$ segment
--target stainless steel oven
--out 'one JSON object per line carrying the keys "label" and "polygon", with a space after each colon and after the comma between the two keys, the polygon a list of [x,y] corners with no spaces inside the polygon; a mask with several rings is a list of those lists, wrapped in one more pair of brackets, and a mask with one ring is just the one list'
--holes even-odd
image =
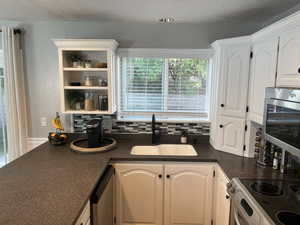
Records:
{"label": "stainless steel oven", "polygon": [[299,156],[300,154],[300,89],[282,88],[267,88],[266,92],[264,122],[265,136],[266,140],[290,152]]}
{"label": "stainless steel oven", "polygon": [[265,214],[262,209],[251,195],[242,184],[238,178],[233,178],[231,182],[227,186],[227,191],[231,197],[230,225],[275,225],[268,221],[270,220],[266,218]]}

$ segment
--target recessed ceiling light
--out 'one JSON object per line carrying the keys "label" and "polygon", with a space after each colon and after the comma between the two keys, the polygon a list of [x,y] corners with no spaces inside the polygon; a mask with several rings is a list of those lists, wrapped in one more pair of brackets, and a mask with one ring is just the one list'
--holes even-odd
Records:
{"label": "recessed ceiling light", "polygon": [[159,22],[164,23],[171,23],[175,21],[175,19],[173,18],[167,17],[169,18],[163,18],[159,19]]}

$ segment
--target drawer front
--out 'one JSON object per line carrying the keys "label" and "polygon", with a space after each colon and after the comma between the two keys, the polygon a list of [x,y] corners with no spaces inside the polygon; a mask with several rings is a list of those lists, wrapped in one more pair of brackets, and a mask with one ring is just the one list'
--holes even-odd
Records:
{"label": "drawer front", "polygon": [[79,217],[79,218],[75,224],[76,225],[85,225],[90,224],[90,201],[88,201],[84,209]]}

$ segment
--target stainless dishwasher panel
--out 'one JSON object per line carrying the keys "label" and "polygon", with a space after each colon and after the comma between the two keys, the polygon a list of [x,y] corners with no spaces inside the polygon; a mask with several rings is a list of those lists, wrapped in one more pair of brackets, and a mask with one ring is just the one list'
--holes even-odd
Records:
{"label": "stainless dishwasher panel", "polygon": [[91,198],[92,207],[92,211],[91,215],[92,219],[92,225],[113,225],[113,180],[114,168],[111,166],[109,166],[101,178]]}

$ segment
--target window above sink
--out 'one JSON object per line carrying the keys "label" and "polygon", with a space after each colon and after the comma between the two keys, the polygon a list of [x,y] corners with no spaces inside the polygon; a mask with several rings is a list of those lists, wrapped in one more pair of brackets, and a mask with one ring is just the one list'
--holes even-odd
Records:
{"label": "window above sink", "polygon": [[178,121],[187,122],[199,122],[208,120],[208,115],[210,91],[211,50],[192,50],[146,49],[123,49],[118,52],[119,58],[119,72],[118,115],[118,120],[133,121],[148,121],[154,112],[157,116],[158,121],[174,122]]}

